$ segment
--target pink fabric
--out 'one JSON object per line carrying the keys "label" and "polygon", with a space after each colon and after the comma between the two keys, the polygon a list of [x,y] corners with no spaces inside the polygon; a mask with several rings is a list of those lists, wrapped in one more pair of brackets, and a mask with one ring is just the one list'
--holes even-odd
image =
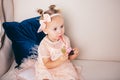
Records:
{"label": "pink fabric", "polygon": [[43,14],[43,19],[39,21],[41,25],[40,26],[37,32],[39,33],[39,32],[43,31],[46,27],[46,22],[51,22],[51,19],[53,16],[62,15],[58,13],[57,14],[53,14],[51,15],[47,14]]}
{"label": "pink fabric", "polygon": [[[38,62],[36,64],[36,80],[41,80],[45,79],[54,80],[79,80],[78,78],[78,74],[75,68],[71,62],[69,60],[67,61],[63,64],[58,67],[57,67],[53,69],[47,69],[44,65],[42,61],[43,56],[44,57],[48,58],[48,57],[52,59],[50,60],[54,60],[53,61],[60,57],[60,56],[64,54],[62,53],[61,49],[64,45],[65,47],[65,45],[62,40],[60,40],[56,42],[51,42],[46,36],[41,43],[38,49],[39,56],[38,57]],[[65,40],[66,45],[70,47],[70,42],[68,38],[69,37],[63,36],[64,42]]]}
{"label": "pink fabric", "polygon": [[51,22],[51,18],[49,14],[43,14],[43,20],[40,20],[40,24],[41,24],[40,28],[38,29],[38,33],[45,29],[46,27],[46,22]]}

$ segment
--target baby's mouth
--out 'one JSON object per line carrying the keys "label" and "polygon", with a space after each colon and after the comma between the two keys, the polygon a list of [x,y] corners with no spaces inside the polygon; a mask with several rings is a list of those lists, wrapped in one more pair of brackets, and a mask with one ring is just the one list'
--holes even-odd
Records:
{"label": "baby's mouth", "polygon": [[62,36],[61,34],[58,38],[59,40],[63,40]]}
{"label": "baby's mouth", "polygon": [[61,36],[60,34],[59,39],[60,40],[65,44],[62,34]]}

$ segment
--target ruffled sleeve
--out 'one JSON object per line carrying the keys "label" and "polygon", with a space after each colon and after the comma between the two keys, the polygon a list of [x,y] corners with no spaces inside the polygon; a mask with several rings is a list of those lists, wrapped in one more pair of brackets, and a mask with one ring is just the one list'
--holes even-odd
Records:
{"label": "ruffled sleeve", "polygon": [[49,73],[42,60],[42,58],[49,58],[50,56],[48,49],[44,43],[46,42],[42,41],[40,44],[40,46],[38,48],[38,57],[37,61],[35,65],[35,69],[36,79],[34,80],[41,80],[48,79],[52,80],[52,77],[50,73]]}
{"label": "ruffled sleeve", "polygon": [[41,42],[40,46],[38,48],[38,59],[40,55],[43,59],[43,57],[49,58],[50,57],[50,53],[44,42]]}

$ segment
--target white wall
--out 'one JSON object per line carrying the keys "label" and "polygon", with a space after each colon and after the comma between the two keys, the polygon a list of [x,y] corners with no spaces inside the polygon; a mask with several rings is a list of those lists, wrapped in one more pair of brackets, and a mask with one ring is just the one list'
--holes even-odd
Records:
{"label": "white wall", "polygon": [[72,42],[72,46],[76,47],[75,46],[80,48],[81,54],[79,58],[80,59],[86,59],[103,60],[120,61],[120,0],[13,0],[15,4],[14,7],[14,20],[17,21],[21,21],[28,18],[38,15],[36,11],[38,8],[47,9],[50,4],[56,4],[58,8],[60,8],[65,18],[66,32],[66,34],[70,37]]}

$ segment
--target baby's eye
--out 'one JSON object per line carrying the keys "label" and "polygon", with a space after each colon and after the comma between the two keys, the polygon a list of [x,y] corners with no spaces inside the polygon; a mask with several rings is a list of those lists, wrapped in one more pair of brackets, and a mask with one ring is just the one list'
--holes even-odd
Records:
{"label": "baby's eye", "polygon": [[62,24],[61,28],[65,27],[63,26]]}
{"label": "baby's eye", "polygon": [[54,28],[55,32],[57,29],[58,28]]}

